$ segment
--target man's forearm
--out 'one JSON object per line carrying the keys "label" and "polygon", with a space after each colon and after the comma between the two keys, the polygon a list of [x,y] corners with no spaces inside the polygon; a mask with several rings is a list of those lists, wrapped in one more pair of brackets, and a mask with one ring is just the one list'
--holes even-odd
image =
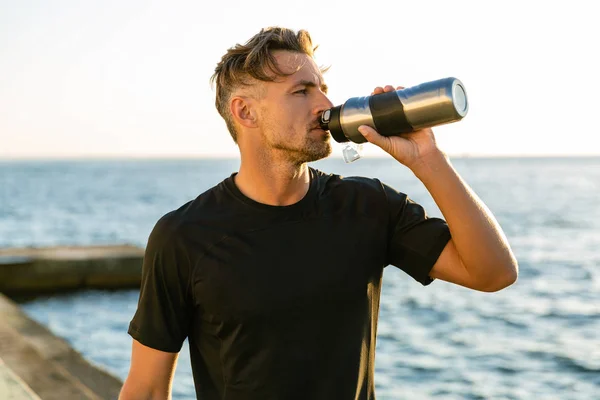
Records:
{"label": "man's forearm", "polygon": [[518,273],[518,265],[507,240],[500,226],[491,212],[468,185],[464,182],[443,153],[439,152],[431,155],[412,168],[413,173],[421,180],[430,193],[443,215],[449,227],[454,244],[463,263],[471,276],[475,277],[480,282],[488,282],[496,280],[515,280]]}

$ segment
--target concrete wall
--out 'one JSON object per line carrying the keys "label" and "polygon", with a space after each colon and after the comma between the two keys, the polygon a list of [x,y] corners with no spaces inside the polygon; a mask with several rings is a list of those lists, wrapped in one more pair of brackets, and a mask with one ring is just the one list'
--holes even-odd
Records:
{"label": "concrete wall", "polygon": [[[0,293],[0,399],[39,399],[46,400],[85,399],[96,400],[117,398],[122,382],[102,368],[87,361],[64,340],[54,335],[45,327],[28,317],[11,299]],[[128,245],[118,246],[66,247],[0,249],[0,291],[7,295],[36,294],[66,291],[85,288],[110,289],[139,287],[144,249]]]}
{"label": "concrete wall", "polygon": [[122,385],[120,380],[98,366],[94,365],[87,361],[64,340],[55,336],[46,328],[30,318],[12,301],[5,296],[0,294],[0,357],[9,369],[16,375],[38,396],[43,400],[86,399],[116,399]]}
{"label": "concrete wall", "polygon": [[139,287],[144,249],[133,246],[116,246],[60,247],[37,248],[0,249],[0,292],[10,295],[17,294],[37,294],[86,288],[113,289]]}

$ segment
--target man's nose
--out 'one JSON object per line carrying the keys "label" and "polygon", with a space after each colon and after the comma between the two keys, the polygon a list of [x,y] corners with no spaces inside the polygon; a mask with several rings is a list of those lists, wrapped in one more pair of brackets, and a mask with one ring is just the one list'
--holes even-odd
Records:
{"label": "man's nose", "polygon": [[321,92],[319,99],[316,106],[315,105],[314,112],[315,114],[319,114],[326,110],[331,108],[334,107],[333,103],[330,101],[326,94],[322,93]]}

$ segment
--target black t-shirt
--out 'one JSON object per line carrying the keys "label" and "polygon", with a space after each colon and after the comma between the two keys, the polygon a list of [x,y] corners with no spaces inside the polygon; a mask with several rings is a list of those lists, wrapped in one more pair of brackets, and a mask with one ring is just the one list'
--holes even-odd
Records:
{"label": "black t-shirt", "polygon": [[374,356],[380,293],[383,268],[391,264],[401,269],[423,285],[432,283],[428,274],[450,237],[447,225],[442,219],[428,217],[420,205],[376,179],[332,175],[310,168],[311,180],[309,190],[303,199],[291,206],[270,206],[253,201],[242,194],[233,182],[234,175],[159,220],[150,235],[144,258],[139,304],[128,331],[134,339],[147,346],[167,352],[179,352],[184,341],[188,337],[196,393],[199,399],[374,399]]}

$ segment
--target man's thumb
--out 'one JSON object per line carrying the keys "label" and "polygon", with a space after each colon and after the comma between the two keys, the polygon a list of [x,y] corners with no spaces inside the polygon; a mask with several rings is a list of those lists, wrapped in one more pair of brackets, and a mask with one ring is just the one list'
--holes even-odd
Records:
{"label": "man's thumb", "polygon": [[364,136],[367,141],[385,150],[386,150],[387,141],[385,137],[379,134],[376,130],[371,127],[367,125],[362,125],[358,127],[358,131]]}

